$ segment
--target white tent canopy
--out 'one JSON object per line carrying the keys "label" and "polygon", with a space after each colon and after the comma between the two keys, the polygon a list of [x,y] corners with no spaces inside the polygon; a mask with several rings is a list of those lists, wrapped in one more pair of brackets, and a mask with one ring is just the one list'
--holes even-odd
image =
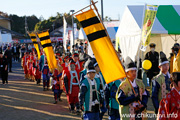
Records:
{"label": "white tent canopy", "polygon": [[83,29],[84,28],[80,28],[79,33],[79,39],[84,40],[88,39],[87,38],[87,37]]}
{"label": "white tent canopy", "polygon": [[106,27],[108,33],[111,39],[111,40],[115,40],[116,39],[116,35],[120,22],[121,21],[106,21],[108,22],[103,22],[105,27]]}
{"label": "white tent canopy", "polygon": [[[129,56],[134,60],[136,60],[136,57],[138,53],[141,41],[141,32],[144,10],[144,6],[140,5],[136,5],[132,6],[128,6],[126,7],[122,18],[120,23],[119,28],[116,35],[116,41],[120,46],[121,52],[122,50],[122,55],[124,59],[128,56]],[[152,28],[152,35],[150,43],[155,43],[157,47],[156,46],[156,50],[157,52],[164,51],[168,58],[169,57],[169,53],[171,53],[171,48],[175,42],[175,39],[178,41],[176,42],[180,42],[177,38],[179,38],[179,35],[175,35],[171,34],[172,35],[168,35],[168,31],[161,23],[156,16],[154,24]],[[173,6],[173,7],[178,14],[180,15],[180,6]],[[146,52],[149,51],[149,48],[147,48]],[[162,6],[165,7],[170,7],[168,6]]]}

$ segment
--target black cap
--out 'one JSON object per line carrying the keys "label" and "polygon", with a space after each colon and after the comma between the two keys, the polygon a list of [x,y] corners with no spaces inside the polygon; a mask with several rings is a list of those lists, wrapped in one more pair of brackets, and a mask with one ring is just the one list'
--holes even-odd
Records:
{"label": "black cap", "polygon": [[169,62],[165,54],[161,51],[159,57],[159,66],[160,66],[164,64],[169,63]]}
{"label": "black cap", "polygon": [[175,43],[174,46],[175,47],[179,47],[180,46],[179,43]]}
{"label": "black cap", "polygon": [[93,60],[92,59],[94,58],[87,58],[89,59],[85,62],[84,67],[86,70],[89,66],[93,66]]}
{"label": "black cap", "polygon": [[69,62],[70,66],[72,64],[75,64],[75,61],[72,59],[70,59]]}
{"label": "black cap", "polygon": [[171,75],[173,81],[174,81],[177,85],[179,80],[180,82],[180,72],[173,72]]}
{"label": "black cap", "polygon": [[127,57],[126,58],[124,66],[125,64],[125,71],[127,72],[131,70],[136,70],[137,68],[135,64],[129,56]]}
{"label": "black cap", "polygon": [[91,66],[91,65],[87,67],[87,73],[92,72],[94,72],[95,74],[96,71],[94,67],[95,66]]}
{"label": "black cap", "polygon": [[157,45],[154,43],[149,44],[150,47],[155,47]]}
{"label": "black cap", "polygon": [[93,57],[91,61],[93,62],[93,66],[96,67],[98,64],[96,59],[94,58]]}

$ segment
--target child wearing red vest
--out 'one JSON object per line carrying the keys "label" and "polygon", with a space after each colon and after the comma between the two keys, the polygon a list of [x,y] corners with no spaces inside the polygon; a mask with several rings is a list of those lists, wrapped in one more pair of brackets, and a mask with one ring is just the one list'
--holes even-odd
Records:
{"label": "child wearing red vest", "polygon": [[78,95],[79,91],[80,87],[79,89],[80,84],[79,79],[79,74],[75,69],[75,63],[72,59],[69,64],[70,70],[71,71],[67,71],[65,74],[64,79],[64,84],[65,86],[67,99],[70,107],[70,110],[73,114],[75,111],[75,105],[76,107],[76,111],[78,115],[79,113],[79,108],[80,110]]}
{"label": "child wearing red vest", "polygon": [[28,75],[27,62],[29,59],[29,53],[27,52],[25,52],[23,57],[22,60],[22,66],[24,71],[25,77],[24,79],[28,79]]}

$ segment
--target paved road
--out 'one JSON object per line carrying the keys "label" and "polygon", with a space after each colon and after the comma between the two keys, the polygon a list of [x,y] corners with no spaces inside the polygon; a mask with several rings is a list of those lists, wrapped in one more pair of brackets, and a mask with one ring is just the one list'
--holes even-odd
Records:
{"label": "paved road", "polygon": [[[62,102],[58,102],[58,104],[53,104],[54,100],[53,97],[53,93],[50,89],[50,91],[43,91],[42,88],[42,83],[39,87],[35,82],[31,82],[28,80],[24,80],[24,75],[19,63],[13,63],[13,70],[12,68],[13,73],[9,73],[9,84],[3,85],[0,82],[0,120],[72,120],[79,120],[81,116],[70,114],[68,110],[68,106],[66,98],[64,92],[62,95]],[[153,113],[153,109],[151,101],[151,99],[148,104],[148,113]],[[106,120],[108,117],[106,113],[105,118]]]}

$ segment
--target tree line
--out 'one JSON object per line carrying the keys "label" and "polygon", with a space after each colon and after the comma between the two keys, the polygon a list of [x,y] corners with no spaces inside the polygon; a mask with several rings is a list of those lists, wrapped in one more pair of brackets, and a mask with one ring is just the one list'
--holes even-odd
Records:
{"label": "tree line", "polygon": [[[58,13],[58,11],[56,16],[52,16],[47,19],[45,19],[41,16],[40,18],[37,18],[37,16],[33,15],[32,16],[20,16],[13,14],[8,15],[8,17],[11,21],[11,30],[13,30],[14,31],[25,35],[26,34],[25,31],[25,17],[26,17],[27,21],[28,30],[31,31],[40,31],[49,29],[49,32],[52,32],[54,28],[55,29],[56,29],[62,26],[63,26],[63,16],[65,16],[67,24],[71,25],[72,27],[72,18],[70,14],[71,13],[64,13],[66,14]],[[77,27],[80,28],[80,25],[77,19],[75,17],[74,19],[74,23],[77,23]]]}
{"label": "tree line", "polygon": [[[43,16],[40,16],[38,19],[36,15],[26,16],[20,16],[13,14],[8,14],[1,11],[0,12],[0,16],[2,16],[10,19],[11,21],[11,30],[15,31],[16,32],[26,35],[25,26],[25,17],[27,20],[27,24],[29,32],[30,31],[40,31],[49,29],[49,32],[52,32],[54,28],[55,29],[56,29],[62,26],[63,26],[63,16],[65,16],[67,24],[72,26],[72,15],[71,17],[70,13],[61,13],[57,12],[56,16],[52,16],[47,19],[44,19]],[[78,20],[74,17],[74,23],[77,23],[77,28],[79,29],[81,26]],[[111,18],[106,16],[104,19],[104,21],[111,21]]]}

